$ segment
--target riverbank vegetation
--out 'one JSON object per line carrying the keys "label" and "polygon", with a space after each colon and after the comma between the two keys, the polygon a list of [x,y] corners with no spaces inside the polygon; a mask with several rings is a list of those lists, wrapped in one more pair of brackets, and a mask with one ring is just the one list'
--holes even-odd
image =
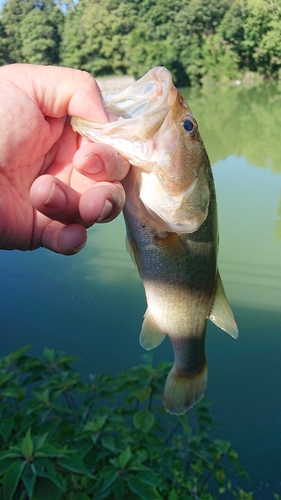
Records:
{"label": "riverbank vegetation", "polygon": [[229,442],[214,437],[214,426],[207,401],[203,401],[187,414],[179,417],[167,415],[160,400],[165,379],[172,364],[163,362],[154,368],[149,357],[141,365],[119,374],[92,375],[87,382],[83,382],[72,366],[76,358],[45,348],[42,358],[27,355],[28,347],[23,347],[0,360],[0,500],[122,500],[127,497],[131,500],[214,500],[220,497],[253,500],[253,495],[242,488],[248,475],[238,462],[238,455]]}
{"label": "riverbank vegetation", "polygon": [[7,0],[3,7],[0,22],[1,39],[0,44],[0,64],[19,62],[64,65],[89,71],[96,76],[131,74],[138,78],[154,65],[164,65],[172,72],[175,82],[181,86],[246,79],[277,79],[281,77],[281,0],[175,0],[89,0],[35,0]]}

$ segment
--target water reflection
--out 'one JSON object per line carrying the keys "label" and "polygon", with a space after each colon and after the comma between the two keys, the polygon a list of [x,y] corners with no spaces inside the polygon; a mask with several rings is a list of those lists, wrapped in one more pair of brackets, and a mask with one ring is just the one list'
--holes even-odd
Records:
{"label": "water reflection", "polygon": [[111,283],[118,283],[126,281],[137,280],[138,277],[136,271],[125,250],[125,225],[122,217],[120,217],[110,225],[110,231],[108,225],[101,225],[95,228],[95,233],[89,239],[88,243],[81,259],[74,268],[75,272],[82,272],[86,269],[85,279],[92,281],[98,281],[104,284]]}
{"label": "water reflection", "polygon": [[234,86],[230,88],[209,88],[199,94],[197,90],[184,91],[185,96],[191,104],[192,111],[198,118],[201,134],[205,141],[212,165],[220,160],[226,159],[230,155],[246,158],[249,165],[265,168],[270,168],[272,172],[281,173],[281,165],[280,131],[281,123],[281,84],[270,84],[260,85],[250,88],[243,86]]}
{"label": "water reflection", "polygon": [[[281,302],[281,151],[279,133],[281,123],[281,92],[278,86],[266,85],[250,89],[239,87],[227,89],[210,89],[201,93],[193,91],[187,92],[187,99],[196,118],[213,166],[218,202],[220,237],[219,266],[223,282],[240,330],[240,337],[236,342],[209,322],[207,333],[207,351],[209,366],[209,382],[207,396],[214,401],[214,418],[218,422],[222,438],[231,440],[252,478],[255,500],[272,498],[271,491],[279,492],[281,447],[280,443],[281,425],[278,416],[281,412],[280,390],[281,366],[280,358],[281,350],[280,322]],[[143,290],[137,271],[125,249],[125,229],[121,216],[114,223],[97,226],[89,231],[89,244],[80,254],[72,257],[59,256],[43,250],[31,253],[15,252],[1,252],[0,282],[2,341],[0,347],[0,356],[25,344],[34,343],[34,352],[41,352],[45,346],[65,350],[84,360],[79,366],[82,371],[115,371],[125,369],[139,362],[143,353],[138,341],[145,305]],[[155,360],[166,359],[173,360],[169,342],[164,342],[155,352]],[[260,480],[270,484],[270,492],[259,492]]]}
{"label": "water reflection", "polygon": [[280,194],[279,201],[278,214],[278,218],[275,224],[275,234],[277,239],[281,239],[281,192]]}
{"label": "water reflection", "polygon": [[239,159],[232,156],[214,166],[214,173],[217,190],[221,239],[219,260],[222,273],[227,275],[223,278],[230,283],[230,298],[233,302],[250,306],[281,311],[281,271],[280,254],[281,246],[275,235],[281,175],[275,175],[269,170],[256,170],[249,168],[244,158]]}

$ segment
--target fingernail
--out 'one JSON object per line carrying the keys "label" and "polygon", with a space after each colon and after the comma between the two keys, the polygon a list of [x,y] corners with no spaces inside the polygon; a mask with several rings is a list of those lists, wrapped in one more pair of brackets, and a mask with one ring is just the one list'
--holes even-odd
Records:
{"label": "fingernail", "polygon": [[75,247],[74,249],[74,253],[77,253],[85,247],[86,243],[86,240],[84,243],[79,246]]}
{"label": "fingernail", "polygon": [[103,162],[101,158],[97,155],[91,153],[87,155],[86,155],[80,164],[78,168],[78,170],[82,173],[92,174],[96,174],[100,172],[102,170],[103,166]]}
{"label": "fingernail", "polygon": [[49,196],[45,202],[44,205],[50,208],[60,209],[64,208],[66,201],[66,197],[64,192],[57,184],[53,182],[51,190]]}
{"label": "fingernail", "polygon": [[108,200],[106,200],[105,203],[104,207],[100,216],[97,220],[97,222],[104,221],[109,217],[111,213],[113,208],[113,204]]}

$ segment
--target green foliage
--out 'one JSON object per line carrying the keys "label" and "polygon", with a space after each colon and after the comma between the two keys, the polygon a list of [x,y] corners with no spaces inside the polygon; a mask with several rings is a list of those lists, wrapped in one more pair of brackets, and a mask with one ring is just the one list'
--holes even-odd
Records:
{"label": "green foliage", "polygon": [[38,64],[57,64],[60,59],[59,57],[61,38],[60,34],[62,30],[64,22],[64,16],[57,4],[54,0],[40,0],[35,3],[31,0],[8,0],[4,5],[2,15],[3,37],[1,43],[7,54],[6,63],[15,62],[24,62]]}
{"label": "green foliage", "polygon": [[61,38],[60,34],[64,21],[64,17],[58,6],[42,3],[40,8],[33,9],[25,16],[21,23],[20,30],[20,34],[22,42],[21,53],[22,51],[23,62],[26,62],[34,64],[57,64],[59,61],[59,51]]}
{"label": "green foliage", "polygon": [[[83,383],[78,374],[70,365],[75,359],[46,348],[42,358],[28,356],[26,346],[0,360],[0,412],[1,416],[0,437],[0,500],[42,500],[46,499],[85,500],[117,500],[127,498],[133,499],[170,500],[191,499],[211,500],[226,492],[234,498],[251,499],[251,495],[232,483],[229,470],[235,471],[235,483],[238,475],[245,478],[246,474],[238,462],[238,455],[232,448],[229,442],[210,438],[213,424],[206,401],[201,402],[191,414],[177,417],[166,414],[159,399],[170,364],[161,362],[155,370],[147,358],[145,363],[119,375],[113,374],[91,375],[89,383]],[[213,481],[211,493],[209,485]]]}
{"label": "green foliage", "polygon": [[81,0],[73,8],[66,17],[65,27],[62,45],[62,61],[64,65],[75,67],[86,70],[96,75],[121,74],[126,73],[129,69],[126,58],[125,47],[124,41],[134,22],[135,14],[134,9],[128,9],[125,3],[114,0],[97,0],[93,2],[92,0]]}
{"label": "green foliage", "polygon": [[164,65],[170,70],[177,85],[182,86],[226,82],[258,75],[264,79],[281,78],[281,0],[175,0],[123,0],[69,0],[65,2],[53,0],[7,0],[3,8],[1,24],[0,64],[15,62],[29,62],[43,64],[60,64],[86,70],[97,76],[116,74],[133,74],[137,79],[155,65]]}
{"label": "green foliage", "polygon": [[22,47],[22,40],[20,34],[20,29],[21,23],[27,14],[32,11],[33,7],[32,0],[8,0],[3,6],[1,22],[2,26],[2,33],[1,44],[5,52],[6,58],[5,63],[18,62],[22,62],[23,60],[21,49]]}

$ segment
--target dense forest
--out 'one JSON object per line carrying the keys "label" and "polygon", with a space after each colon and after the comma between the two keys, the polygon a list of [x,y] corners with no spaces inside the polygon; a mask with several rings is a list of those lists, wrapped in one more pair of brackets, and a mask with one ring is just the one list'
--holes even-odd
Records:
{"label": "dense forest", "polygon": [[281,79],[281,0],[168,0],[94,0],[7,0],[3,7],[0,22],[1,39],[0,52],[0,65],[16,62],[63,65],[87,70],[96,76],[131,74],[138,78],[154,65],[165,65],[171,72],[178,85],[192,85],[241,79],[250,75],[255,78]]}

